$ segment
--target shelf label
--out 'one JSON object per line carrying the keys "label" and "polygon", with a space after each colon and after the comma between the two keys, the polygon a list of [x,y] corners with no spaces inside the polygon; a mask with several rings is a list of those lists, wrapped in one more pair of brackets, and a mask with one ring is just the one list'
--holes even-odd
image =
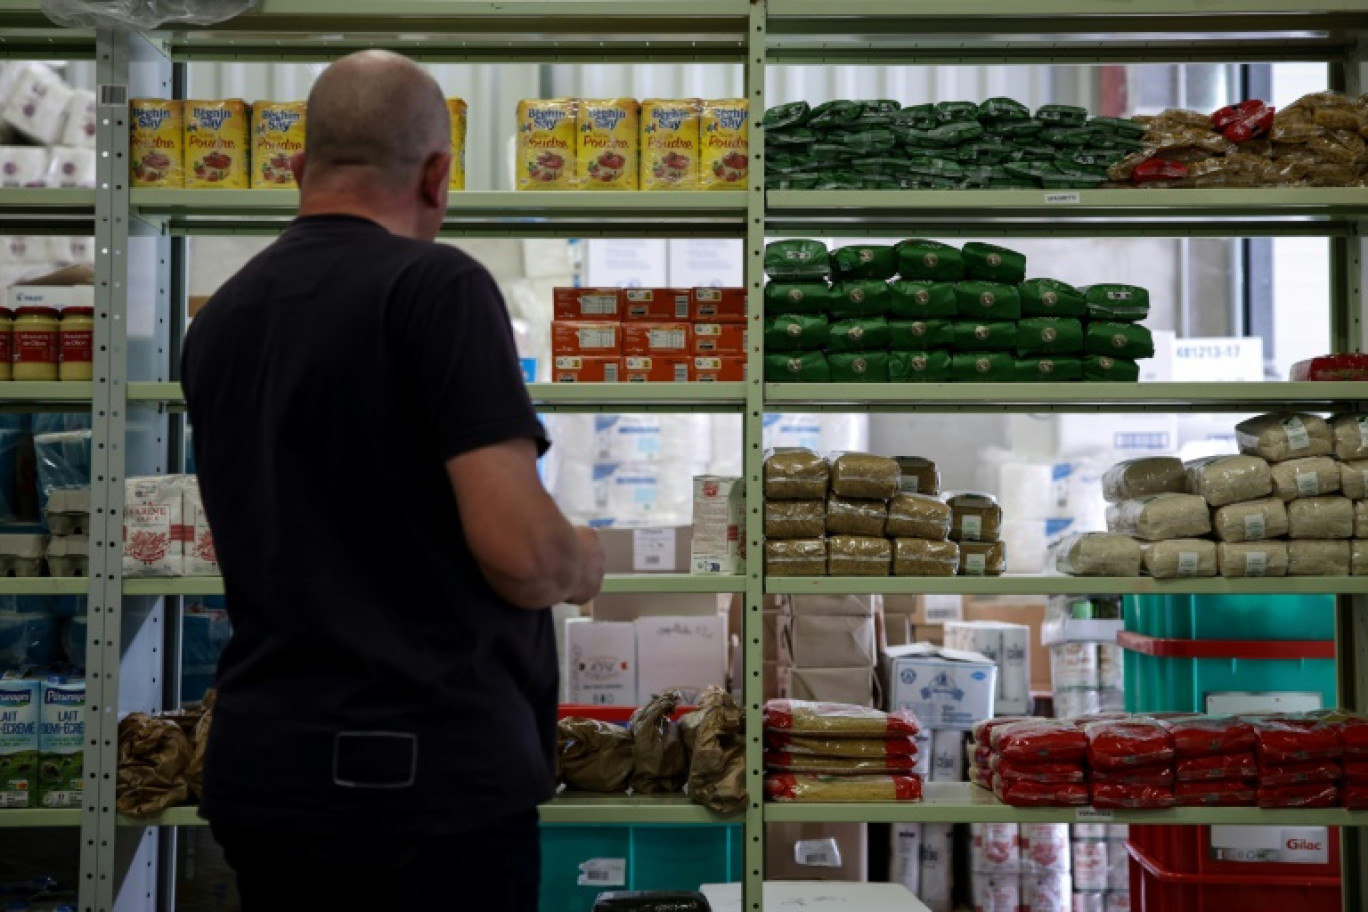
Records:
{"label": "shelf label", "polygon": [[1256,382],[1264,380],[1264,351],[1262,338],[1222,337],[1176,339],[1172,352],[1172,381],[1202,382],[1239,381]]}
{"label": "shelf label", "polygon": [[1081,194],[1077,192],[1060,192],[1056,193],[1046,193],[1044,196],[1044,201],[1046,205],[1063,204],[1077,204],[1081,203]]}
{"label": "shelf label", "polygon": [[1107,809],[1098,809],[1090,807],[1078,808],[1075,815],[1075,821],[1081,823],[1096,823],[1100,822],[1109,823],[1114,821],[1114,811]]}
{"label": "shelf label", "polygon": [[580,873],[577,880],[577,886],[617,887],[626,885],[626,860],[622,858],[592,858],[579,865]]}
{"label": "shelf label", "polygon": [[682,568],[675,565],[676,531],[672,526],[665,528],[645,528],[635,530],[633,534],[633,572],[679,572]]}

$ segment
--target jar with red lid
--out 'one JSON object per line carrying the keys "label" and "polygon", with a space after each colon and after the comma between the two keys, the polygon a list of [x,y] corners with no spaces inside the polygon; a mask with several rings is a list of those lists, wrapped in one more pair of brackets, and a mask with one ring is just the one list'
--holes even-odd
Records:
{"label": "jar with red lid", "polygon": [[0,307],[0,380],[12,380],[12,366],[13,322],[14,314],[11,309]]}
{"label": "jar with red lid", "polygon": [[60,311],[52,307],[30,306],[17,308],[13,324],[12,366],[12,379],[19,381],[53,381],[58,380]]}
{"label": "jar with red lid", "polygon": [[59,379],[63,381],[89,381],[93,376],[94,307],[72,306],[62,310],[59,328]]}

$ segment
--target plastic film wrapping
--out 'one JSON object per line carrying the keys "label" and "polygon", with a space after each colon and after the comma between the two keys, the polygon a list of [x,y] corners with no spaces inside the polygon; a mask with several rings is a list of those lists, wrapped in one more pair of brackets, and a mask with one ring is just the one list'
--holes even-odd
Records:
{"label": "plastic film wrapping", "polygon": [[1071,535],[1059,544],[1056,559],[1056,570],[1074,576],[1127,577],[1139,576],[1142,562],[1142,549],[1140,543],[1130,536],[1113,533],[1096,532]]}
{"label": "plastic film wrapping", "polygon": [[1269,414],[1245,420],[1236,425],[1236,439],[1242,453],[1263,457],[1273,464],[1293,458],[1330,455],[1334,448],[1334,437],[1327,422],[1318,416],[1309,414]]}
{"label": "plastic film wrapping", "polygon": [[900,469],[895,459],[864,453],[845,452],[833,455],[830,459],[830,484],[832,492],[843,497],[886,500],[898,492]]}
{"label": "plastic film wrapping", "polygon": [[900,538],[893,541],[893,573],[897,576],[955,576],[960,562],[960,547],[953,542]]}
{"label": "plastic film wrapping", "polygon": [[960,557],[959,574],[965,576],[1000,576],[1006,571],[1006,547],[1001,541],[987,542],[960,542]]}
{"label": "plastic film wrapping", "polygon": [[764,494],[767,499],[812,500],[824,500],[828,490],[830,468],[826,460],[810,449],[795,447],[791,448],[774,448],[766,451],[764,462]]}
{"label": "plastic film wrapping", "polygon": [[1343,495],[1357,500],[1368,498],[1368,458],[1343,462],[1339,465],[1340,477],[1340,490]]}
{"label": "plastic film wrapping", "polygon": [[765,572],[767,576],[827,576],[827,550],[826,541],[820,538],[765,542]]}
{"label": "plastic film wrapping", "polygon": [[1213,508],[1266,496],[1274,489],[1268,461],[1257,457],[1245,455],[1223,455],[1190,461],[1184,465],[1189,493],[1203,496]]}
{"label": "plastic film wrapping", "polygon": [[767,700],[764,706],[764,723],[766,731],[779,733],[789,736],[811,736],[827,738],[892,739],[902,741],[921,732],[921,723],[910,710],[887,712],[851,704],[783,699]]}
{"label": "plastic film wrapping", "polygon": [[1345,540],[1295,540],[1287,543],[1288,551],[1288,576],[1344,576],[1350,574],[1350,543]]}
{"label": "plastic film wrapping", "polygon": [[1253,541],[1249,542],[1220,542],[1217,546],[1217,560],[1219,574],[1224,577],[1269,577],[1286,576],[1288,569],[1288,543],[1280,541]]}
{"label": "plastic film wrapping", "polygon": [[1309,457],[1292,459],[1274,465],[1271,470],[1274,495],[1285,501],[1306,497],[1314,497],[1336,493],[1340,488],[1341,473],[1338,464],[1330,457]]}
{"label": "plastic film wrapping", "polygon": [[764,506],[764,535],[766,539],[776,540],[821,538],[826,528],[826,513],[825,504],[819,500],[785,501],[766,500]]}
{"label": "plastic film wrapping", "polygon": [[881,500],[866,500],[841,497],[831,493],[826,500],[826,532],[835,535],[868,536],[883,536],[888,515],[887,504]]}
{"label": "plastic film wrapping", "polygon": [[945,540],[949,534],[952,522],[952,509],[948,504],[934,497],[920,494],[901,493],[894,496],[888,503],[885,533],[891,537],[937,541]]}
{"label": "plastic film wrapping", "polygon": [[1323,540],[1352,538],[1354,534],[1354,502],[1343,496],[1327,496],[1300,498],[1288,504],[1289,537],[1293,539],[1316,539]]}
{"label": "plastic film wrapping", "polygon": [[1217,576],[1217,551],[1215,542],[1203,539],[1188,538],[1149,542],[1142,545],[1144,570],[1149,576],[1160,579],[1206,577]]}
{"label": "plastic film wrapping", "polygon": [[890,573],[893,553],[892,542],[887,539],[864,536],[837,535],[827,539],[828,555],[828,571],[831,576],[885,576]]}
{"label": "plastic film wrapping", "polygon": [[765,777],[765,794],[770,800],[789,802],[916,802],[922,799],[922,779],[914,776],[863,775],[846,777],[805,774],[770,774]]}
{"label": "plastic film wrapping", "polygon": [[1346,461],[1368,458],[1368,415],[1342,415],[1332,417],[1330,424],[1334,438],[1334,453],[1339,460]]}
{"label": "plastic film wrapping", "polygon": [[993,495],[971,492],[952,493],[945,499],[952,511],[952,522],[949,538],[959,542],[981,542],[996,541],[1000,535],[1002,522],[1002,510]]}
{"label": "plastic film wrapping", "polygon": [[1120,505],[1117,530],[1150,541],[1207,535],[1211,530],[1210,514],[1205,499],[1199,495],[1168,493],[1129,500]]}
{"label": "plastic film wrapping", "polygon": [[1213,530],[1217,538],[1224,542],[1238,542],[1261,541],[1280,537],[1288,533],[1288,518],[1286,505],[1279,497],[1266,497],[1261,499],[1227,505],[1214,511],[1212,521]]}
{"label": "plastic film wrapping", "polygon": [[1368,575],[1368,541],[1355,539],[1351,543],[1351,574],[1355,576]]}

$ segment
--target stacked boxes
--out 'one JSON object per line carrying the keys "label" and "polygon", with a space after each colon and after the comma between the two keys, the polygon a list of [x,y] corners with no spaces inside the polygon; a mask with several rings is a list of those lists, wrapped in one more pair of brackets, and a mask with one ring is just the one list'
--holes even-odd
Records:
{"label": "stacked boxes", "polygon": [[875,596],[794,596],[783,600],[781,611],[775,619],[777,642],[777,689],[779,697],[873,707],[875,700]]}
{"label": "stacked boxes", "polygon": [[638,706],[670,688],[679,690],[685,704],[694,704],[707,686],[726,687],[726,620],[717,614],[641,617],[627,623],[576,618],[568,619],[565,632],[567,696],[569,702],[613,706]]}
{"label": "stacked boxes", "polygon": [[552,326],[553,382],[734,382],[744,380],[747,341],[745,288],[631,288],[556,288],[554,293],[554,320]]}

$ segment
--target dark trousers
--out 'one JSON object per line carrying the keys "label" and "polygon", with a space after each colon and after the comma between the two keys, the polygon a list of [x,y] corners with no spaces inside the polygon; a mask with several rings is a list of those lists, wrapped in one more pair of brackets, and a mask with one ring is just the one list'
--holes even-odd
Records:
{"label": "dark trousers", "polygon": [[537,912],[540,871],[540,846],[536,811],[522,814],[489,828],[456,835],[407,839],[363,834],[318,836],[213,824],[212,830],[237,878],[242,912],[293,912],[314,909],[332,912],[371,912],[382,909],[398,912],[444,912],[448,910],[479,910],[483,912]]}

